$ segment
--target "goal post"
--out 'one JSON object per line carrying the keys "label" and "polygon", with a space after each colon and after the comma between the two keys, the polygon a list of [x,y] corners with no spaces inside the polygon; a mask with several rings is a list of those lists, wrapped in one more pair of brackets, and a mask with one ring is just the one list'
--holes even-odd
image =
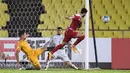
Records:
{"label": "goal post", "polygon": [[[89,10],[85,18],[85,34],[86,38],[85,39],[86,43],[85,48],[86,53],[85,54],[85,69],[89,69]],[[89,9],[89,0],[85,0],[85,6],[88,11]]]}

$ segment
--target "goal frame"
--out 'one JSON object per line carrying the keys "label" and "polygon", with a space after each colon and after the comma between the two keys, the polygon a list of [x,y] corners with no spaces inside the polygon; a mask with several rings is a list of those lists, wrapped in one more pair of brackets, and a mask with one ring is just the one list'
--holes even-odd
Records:
{"label": "goal frame", "polygon": [[[85,34],[86,38],[85,39],[86,43],[85,48],[86,53],[84,54],[85,56],[85,69],[89,69],[89,10],[87,14],[86,13],[85,22]],[[85,0],[85,6],[88,11],[89,9],[89,0]]]}

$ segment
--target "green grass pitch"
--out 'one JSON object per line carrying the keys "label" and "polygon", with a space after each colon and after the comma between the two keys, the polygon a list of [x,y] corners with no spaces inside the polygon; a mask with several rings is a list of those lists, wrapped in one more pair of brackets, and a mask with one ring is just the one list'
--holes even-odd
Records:
{"label": "green grass pitch", "polygon": [[66,69],[49,69],[46,71],[42,69],[43,70],[25,70],[11,69],[0,69],[0,73],[130,73],[130,70],[101,70],[103,69],[99,70],[80,70]]}

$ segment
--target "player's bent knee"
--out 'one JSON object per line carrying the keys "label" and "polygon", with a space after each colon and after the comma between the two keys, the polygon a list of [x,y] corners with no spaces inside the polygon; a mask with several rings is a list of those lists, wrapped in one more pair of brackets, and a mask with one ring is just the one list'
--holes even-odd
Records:
{"label": "player's bent knee", "polygon": [[76,36],[76,38],[84,37],[83,38],[84,40],[85,36],[86,35],[78,33]]}
{"label": "player's bent knee", "polygon": [[85,37],[85,35],[82,35],[81,37],[82,41]]}
{"label": "player's bent knee", "polygon": [[40,70],[41,68],[40,64],[38,63],[33,63],[34,66],[36,70]]}

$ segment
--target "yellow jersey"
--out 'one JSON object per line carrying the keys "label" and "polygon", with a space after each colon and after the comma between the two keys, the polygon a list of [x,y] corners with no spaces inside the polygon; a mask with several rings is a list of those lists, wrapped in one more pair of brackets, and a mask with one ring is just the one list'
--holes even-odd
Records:
{"label": "yellow jersey", "polygon": [[33,54],[33,50],[30,46],[28,42],[25,40],[19,40],[18,42],[17,51],[21,51],[20,50],[26,54],[28,56],[32,55]]}

